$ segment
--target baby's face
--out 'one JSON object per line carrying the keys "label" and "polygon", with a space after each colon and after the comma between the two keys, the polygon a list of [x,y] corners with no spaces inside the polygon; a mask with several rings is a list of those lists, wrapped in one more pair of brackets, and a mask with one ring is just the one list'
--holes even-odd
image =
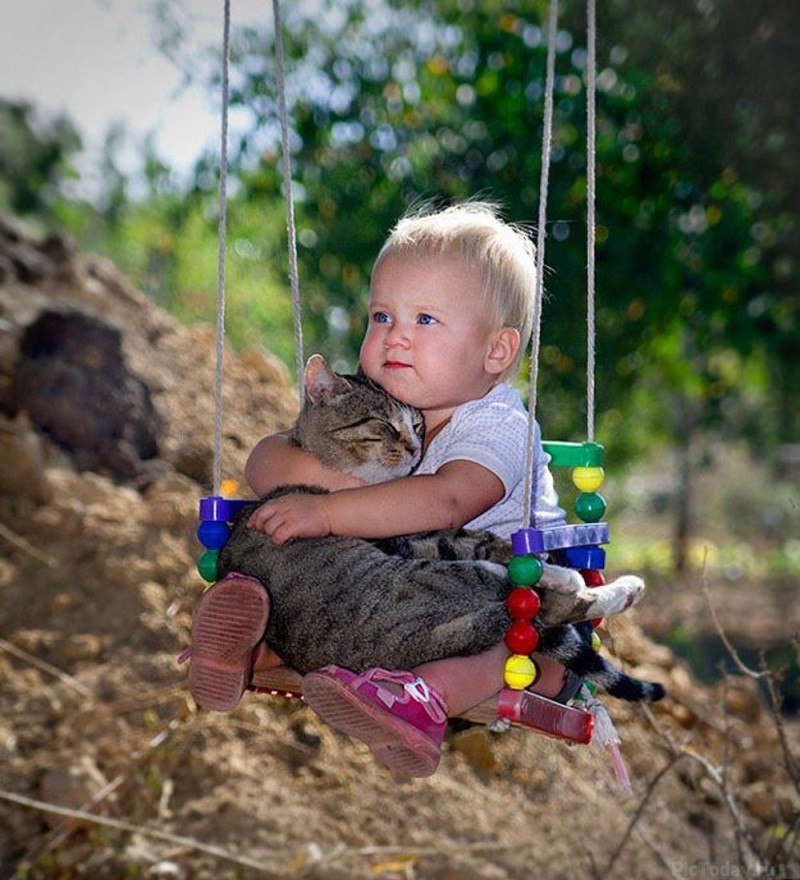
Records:
{"label": "baby's face", "polygon": [[497,377],[487,366],[487,356],[492,346],[495,332],[482,291],[482,276],[477,269],[458,256],[436,255],[407,258],[392,254],[383,259],[373,274],[369,311],[369,324],[361,350],[360,361],[362,370],[395,397],[424,411],[429,429],[465,401],[482,397],[493,385]]}

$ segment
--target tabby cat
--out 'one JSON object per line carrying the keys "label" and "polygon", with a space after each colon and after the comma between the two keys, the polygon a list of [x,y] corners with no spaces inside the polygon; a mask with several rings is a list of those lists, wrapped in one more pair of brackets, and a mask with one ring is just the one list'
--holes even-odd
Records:
{"label": "tabby cat", "polygon": [[[270,593],[271,607],[265,639],[287,664],[304,674],[333,662],[360,672],[372,666],[407,670],[429,660],[481,652],[501,642],[510,622],[504,601],[511,588],[504,567],[511,555],[511,545],[489,533],[456,529],[382,540],[337,537],[291,540],[277,547],[262,533],[246,526],[249,515],[262,501],[290,492],[318,493],[325,490],[310,486],[283,487],[243,508],[219,557],[220,576],[235,571],[259,579]],[[292,434],[293,440],[330,467],[376,482],[411,473],[421,457],[423,422],[419,413],[395,400],[364,376],[334,374],[318,354],[306,365],[305,401]],[[651,702],[664,696],[663,686],[628,677],[593,650],[574,623],[617,613],[640,599],[645,584],[637,577],[625,577],[597,589],[588,589],[577,571],[546,564],[538,588],[542,601],[538,622],[541,636],[538,650],[620,699]]]}

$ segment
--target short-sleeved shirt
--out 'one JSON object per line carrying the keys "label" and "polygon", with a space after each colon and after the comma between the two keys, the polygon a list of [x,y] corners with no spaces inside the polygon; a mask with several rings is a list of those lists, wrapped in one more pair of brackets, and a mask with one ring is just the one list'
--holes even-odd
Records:
{"label": "short-sleeved shirt", "polygon": [[[506,489],[501,501],[467,524],[466,528],[486,530],[506,539],[523,526],[526,457],[529,431],[527,411],[518,392],[507,384],[498,384],[482,398],[468,402],[456,408],[449,422],[431,441],[416,474],[432,474],[449,461],[462,460],[474,462],[488,469],[500,479]],[[542,447],[539,425],[534,423],[534,443],[532,493],[533,525],[544,527],[565,523],[565,513],[560,506],[548,465],[550,458]]]}

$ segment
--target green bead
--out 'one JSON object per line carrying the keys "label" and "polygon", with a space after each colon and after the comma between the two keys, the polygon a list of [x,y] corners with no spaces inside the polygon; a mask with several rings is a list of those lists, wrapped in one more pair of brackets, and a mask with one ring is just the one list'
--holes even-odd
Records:
{"label": "green bead", "polygon": [[600,522],[606,510],[606,502],[602,495],[595,493],[580,493],[575,500],[574,508],[577,515],[583,522],[592,523]]}
{"label": "green bead", "polygon": [[508,576],[510,581],[517,586],[534,586],[541,578],[543,569],[542,564],[538,557],[531,555],[520,555],[512,558],[508,566]]}
{"label": "green bead", "polygon": [[216,550],[206,550],[199,558],[197,564],[197,569],[200,575],[206,582],[211,583],[217,580],[218,556],[220,551]]}

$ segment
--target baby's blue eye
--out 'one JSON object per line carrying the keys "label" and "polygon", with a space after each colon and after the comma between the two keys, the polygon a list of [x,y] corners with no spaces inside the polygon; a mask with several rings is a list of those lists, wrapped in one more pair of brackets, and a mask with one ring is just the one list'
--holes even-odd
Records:
{"label": "baby's blue eye", "polygon": [[384,324],[390,322],[390,318],[388,314],[384,312],[374,312],[372,318],[375,323]]}
{"label": "baby's blue eye", "polygon": [[436,319],[432,316],[428,314],[420,314],[418,317],[418,323],[425,325],[429,325],[437,323]]}

